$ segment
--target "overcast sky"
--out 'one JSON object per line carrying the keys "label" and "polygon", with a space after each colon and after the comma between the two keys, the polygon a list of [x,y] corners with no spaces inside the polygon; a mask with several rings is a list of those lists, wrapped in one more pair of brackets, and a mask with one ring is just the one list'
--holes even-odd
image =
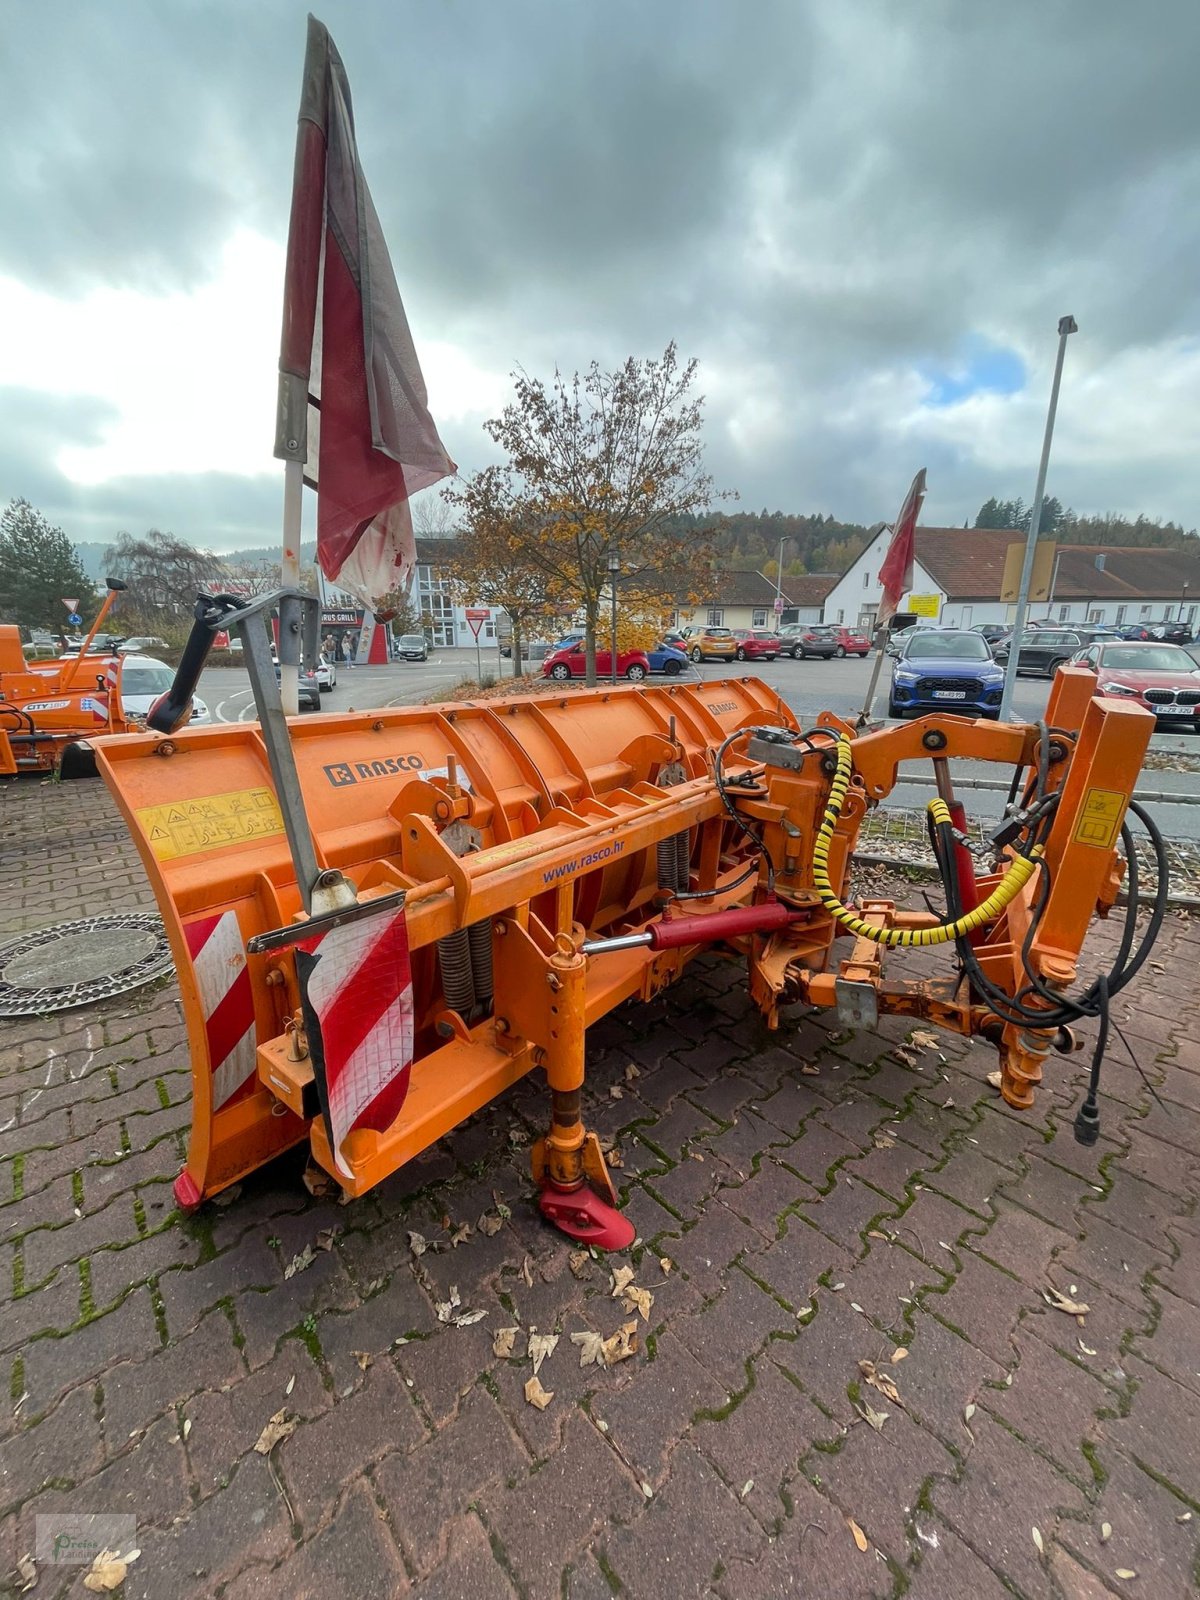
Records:
{"label": "overcast sky", "polygon": [[[712,4],[704,0],[323,0],[320,10],[347,64],[364,167],[381,216],[444,441],[465,472],[490,459],[480,422],[502,405],[514,366],[536,373],[659,353],[670,338],[700,360],[710,469],[747,507],[829,512],[862,522],[893,516],[917,467],[928,467],[927,523],[961,523],[990,494],[1031,498],[1060,314],[1075,314],[1049,486],[1066,504],[1200,522],[1200,127],[1195,86],[1200,34],[1198,0],[878,0]],[[289,0],[0,0],[0,502],[24,494],[81,541],[157,526],[216,549],[275,541],[280,523],[281,467],[271,458],[282,273],[306,8]]]}

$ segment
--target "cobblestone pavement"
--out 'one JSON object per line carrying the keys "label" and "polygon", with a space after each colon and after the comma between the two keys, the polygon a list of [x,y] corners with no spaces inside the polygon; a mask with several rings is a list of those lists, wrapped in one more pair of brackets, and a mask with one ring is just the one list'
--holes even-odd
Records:
{"label": "cobblestone pavement", "polygon": [[[1156,1105],[1118,1047],[1105,1071],[1101,1143],[1083,1150],[1070,1133],[1084,1059],[1054,1060],[1034,1114],[1011,1113],[985,1085],[992,1053],[949,1039],[898,1057],[904,1026],[849,1034],[826,1015],[795,1015],[772,1037],[751,1017],[738,968],[713,960],[653,1006],[622,1011],[592,1033],[588,1090],[592,1124],[620,1150],[626,1203],[640,1231],[634,1286],[651,1291],[646,1321],[611,1295],[610,1262],[580,1260],[531,1211],[525,1161],[546,1105],[530,1081],[359,1203],[309,1197],[295,1161],[250,1179],[231,1203],[182,1220],[171,1201],[189,1119],[185,1039],[170,986],[60,1018],[0,1024],[0,1337],[7,1380],[0,1415],[0,1573],[33,1548],[33,1517],[60,1509],[133,1512],[141,1551],[121,1591],[128,1597],[553,1596],[881,1598],[1171,1596],[1194,1594],[1200,1503],[1200,1227],[1196,1214],[1200,1109],[1197,923],[1171,918],[1153,964],[1117,1015],[1164,1104]],[[5,932],[148,898],[139,867],[101,786],[29,784],[0,790],[0,906]],[[580,1367],[575,1333],[609,1334],[637,1320],[638,1353],[618,1365]],[[544,1411],[525,1402],[527,1331],[561,1336],[538,1376],[553,1399]],[[41,1567],[36,1596],[83,1593],[81,1570]],[[296,1430],[264,1457],[253,1448],[270,1416],[284,1409]],[[437,1320],[451,1289],[484,1319],[460,1327]],[[1081,1319],[1046,1304],[1049,1286],[1090,1308]],[[515,1355],[494,1354],[497,1330],[516,1326]],[[286,1267],[313,1246],[312,1264],[288,1278]]]}

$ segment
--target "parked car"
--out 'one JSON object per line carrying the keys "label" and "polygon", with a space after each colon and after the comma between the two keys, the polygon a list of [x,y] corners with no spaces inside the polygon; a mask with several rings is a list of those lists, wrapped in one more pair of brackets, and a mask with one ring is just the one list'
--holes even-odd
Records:
{"label": "parked car", "polygon": [[993,646],[1001,640],[1007,638],[1013,630],[1007,624],[991,623],[980,623],[972,625],[970,631],[979,633],[988,642],[989,646]]}
{"label": "parked car", "polygon": [[[569,649],[558,651],[547,658],[543,665],[543,675],[559,680],[586,676],[586,655],[581,643]],[[633,681],[640,681],[647,677],[651,669],[649,658],[644,650],[617,652],[617,674]],[[598,678],[608,678],[611,674],[611,650],[596,650],[596,670]]]}
{"label": "parked car", "polygon": [[1187,721],[1200,733],[1200,669],[1191,655],[1178,645],[1161,642],[1123,642],[1097,642],[1071,657],[1073,664],[1085,666],[1096,673],[1096,694],[1135,702],[1154,714],[1159,721]]}
{"label": "parked car", "polygon": [[895,718],[933,711],[960,712],[993,719],[998,718],[1005,672],[994,660],[986,640],[971,630],[919,630],[907,641],[893,665],[888,713]]}
{"label": "parked car", "polygon": [[412,661],[426,661],[428,657],[428,645],[424,634],[407,634],[400,637],[396,646],[396,658]]}
{"label": "parked car", "polygon": [[[306,666],[302,661],[299,669],[298,692],[298,705],[300,710],[319,710],[321,690],[316,670]],[[281,679],[281,671],[276,648],[272,645],[271,656],[277,684]]]}
{"label": "parked car", "polygon": [[1174,621],[1152,625],[1149,631],[1152,638],[1161,642],[1182,645],[1189,643],[1192,638],[1192,629],[1185,623]]}
{"label": "parked car", "polygon": [[894,657],[900,656],[907,642],[919,631],[939,631],[939,625],[931,620],[922,620],[889,633],[885,649],[887,655]]}
{"label": "parked car", "polygon": [[[120,701],[126,718],[144,721],[155,701],[173,686],[175,671],[163,662],[142,655],[126,655],[120,677]],[[208,724],[211,720],[208,706],[199,696],[193,696],[191,716],[188,725]]]}
{"label": "parked car", "polygon": [[691,629],[671,629],[664,634],[663,641],[666,646],[687,651]]}
{"label": "parked car", "polygon": [[738,646],[732,630],[724,627],[706,627],[688,637],[688,652],[693,663],[709,659],[719,659],[729,662],[736,659]]}
{"label": "parked car", "polygon": [[740,661],[761,659],[775,660],[780,651],[780,639],[778,634],[773,631],[765,629],[752,629],[750,630],[734,630],[734,638],[736,645],[736,659]]}
{"label": "parked car", "polygon": [[[110,633],[97,633],[88,650],[88,655],[111,655],[118,649],[120,637]],[[86,641],[86,635],[75,638],[66,638],[64,642],[63,655],[68,656],[78,655]]]}
{"label": "parked car", "polygon": [[812,656],[829,659],[836,654],[837,642],[831,632],[819,625],[792,624],[784,627],[780,634],[780,653],[794,659]]}
{"label": "parked car", "polygon": [[153,651],[169,650],[170,646],[162,637],[152,636],[133,636],[119,641],[116,646],[118,654],[146,655]]}
{"label": "parked car", "polygon": [[829,631],[836,643],[835,655],[841,659],[849,655],[864,657],[870,653],[871,640],[863,631],[839,625],[826,625],[812,631],[823,632]]}
{"label": "parked car", "polygon": [[[1078,626],[1072,629],[1042,628],[1024,633],[1019,646],[1017,673],[1043,673],[1052,678],[1059,667],[1078,651],[1107,635],[1107,631],[1090,626]],[[993,653],[998,662],[1007,663],[1012,647],[1012,638],[997,644]]]}
{"label": "parked car", "polygon": [[1122,625],[1117,631],[1121,639],[1125,641],[1140,642],[1151,640],[1153,636],[1149,625],[1142,623]]}
{"label": "parked car", "polygon": [[670,647],[664,640],[646,653],[649,663],[649,669],[652,674],[677,675],[688,667],[688,655],[681,649]]}
{"label": "parked car", "polygon": [[316,673],[319,692],[327,692],[336,687],[336,663],[322,655],[318,662]]}

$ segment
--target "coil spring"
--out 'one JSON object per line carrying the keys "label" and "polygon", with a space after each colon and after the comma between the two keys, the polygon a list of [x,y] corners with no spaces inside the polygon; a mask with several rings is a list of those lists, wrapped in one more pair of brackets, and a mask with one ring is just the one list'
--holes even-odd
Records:
{"label": "coil spring", "polygon": [[461,928],[439,939],[437,945],[443,993],[447,1006],[465,1019],[473,1009],[475,1002],[475,986],[468,928]]}
{"label": "coil spring", "polygon": [[485,1011],[491,1008],[494,988],[492,930],[490,919],[481,919],[467,928],[476,1003]]}
{"label": "coil spring", "polygon": [[660,890],[673,891],[677,889],[676,845],[674,835],[659,840],[656,848],[658,885]]}
{"label": "coil spring", "polygon": [[676,889],[681,892],[687,891],[690,884],[691,839],[690,831],[686,829],[674,836],[676,859]]}

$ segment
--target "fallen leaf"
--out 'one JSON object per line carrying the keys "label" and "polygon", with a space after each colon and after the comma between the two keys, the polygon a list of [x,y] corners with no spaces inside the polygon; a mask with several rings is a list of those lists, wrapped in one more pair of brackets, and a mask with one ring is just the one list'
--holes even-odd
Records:
{"label": "fallen leaf", "polygon": [[468,1311],[454,1316],[452,1324],[456,1327],[467,1327],[477,1323],[487,1316],[488,1312],[486,1308]]}
{"label": "fallen leaf", "polygon": [[535,1375],[528,1379],[524,1387],[524,1395],[527,1402],[540,1410],[544,1410],[554,1398],[554,1392],[544,1390],[539,1378]]}
{"label": "fallen leaf", "polygon": [[1106,1543],[1112,1537],[1112,1527],[1110,1523],[1106,1522],[1102,1522],[1099,1535],[1101,1543]]}
{"label": "fallen leaf", "polygon": [[627,1082],[630,1082],[637,1078],[641,1075],[641,1071],[635,1063],[629,1062],[626,1067],[624,1075]]}
{"label": "fallen leaf", "polygon": [[539,1334],[535,1332],[531,1332],[528,1339],[527,1353],[532,1362],[535,1376],[539,1371],[543,1363],[554,1351],[558,1342],[558,1334]]}
{"label": "fallen leaf", "polygon": [[881,1231],[876,1229],[868,1229],[865,1237],[878,1239],[888,1243],[887,1235]]}
{"label": "fallen leaf", "polygon": [[372,1356],[367,1351],[356,1351],[352,1353],[361,1371],[366,1371],[371,1364],[372,1360]]}
{"label": "fallen leaf", "polygon": [[286,1409],[281,1409],[272,1416],[262,1431],[253,1448],[260,1454],[265,1455],[279,1442],[291,1436],[297,1427],[296,1419],[288,1417]]}
{"label": "fallen leaf", "polygon": [[637,1351],[637,1325],[636,1320],[624,1324],[612,1335],[603,1342],[605,1365],[612,1366],[635,1355]]}
{"label": "fallen leaf", "polygon": [[609,1095],[612,1100],[617,1101],[621,1100],[624,1096],[624,1090],[618,1085],[614,1084],[609,1086]]}
{"label": "fallen leaf", "polygon": [[450,1242],[451,1248],[456,1248],[472,1236],[473,1228],[469,1223],[464,1222],[454,1229],[450,1236]]}
{"label": "fallen leaf", "polygon": [[744,1500],[754,1486],[754,1479],[748,1479],[743,1486],[739,1496],[740,1500]]}
{"label": "fallen leaf", "polygon": [[632,1285],[624,1291],[622,1298],[623,1309],[627,1312],[637,1311],[641,1316],[643,1321],[648,1323],[654,1297],[652,1293],[647,1289]]}
{"label": "fallen leaf", "polygon": [[968,1403],[964,1409],[964,1421],[969,1423],[976,1411],[976,1405],[973,1403]]}
{"label": "fallen leaf", "polygon": [[665,1277],[669,1275],[673,1268],[674,1264],[668,1256],[659,1257],[659,1266]]}
{"label": "fallen leaf", "polygon": [[446,1323],[451,1323],[454,1313],[461,1305],[461,1300],[457,1285],[451,1285],[449,1292],[449,1297],[446,1301],[435,1303],[435,1312],[439,1321]]}
{"label": "fallen leaf", "polygon": [[1115,1575],[1118,1579],[1125,1580],[1131,1580],[1137,1578],[1137,1573],[1134,1569],[1126,1568],[1121,1568],[1115,1570]]}
{"label": "fallen leaf", "polygon": [[1040,1554],[1044,1554],[1044,1544],[1043,1537],[1037,1526],[1033,1526],[1032,1531],[1032,1538],[1035,1545]]}
{"label": "fallen leaf", "polygon": [[421,1257],[429,1248],[428,1242],[423,1235],[418,1232],[410,1230],[408,1234],[408,1239],[410,1252],[414,1258]]}
{"label": "fallen leaf", "polygon": [[861,1359],[858,1364],[860,1371],[866,1382],[902,1409],[904,1404],[895,1383],[889,1375],[878,1372],[873,1361]]}
{"label": "fallen leaf", "polygon": [[1052,1286],[1042,1291],[1042,1297],[1051,1307],[1067,1314],[1078,1316],[1086,1315],[1091,1310],[1087,1303],[1074,1300]]}
{"label": "fallen leaf", "polygon": [[493,1340],[493,1352],[496,1357],[501,1358],[512,1357],[515,1353],[515,1341],[520,1330],[517,1326],[498,1329],[495,1334]]}
{"label": "fallen leaf", "polygon": [[808,1076],[816,1076],[820,1075],[820,1067],[814,1063],[802,1062],[799,1069],[801,1075]]}
{"label": "fallen leaf", "polygon": [[590,1365],[604,1365],[604,1340],[600,1334],[590,1331],[570,1334],[571,1342],[579,1348],[579,1364],[582,1369]]}
{"label": "fallen leaf", "polygon": [[640,1485],[644,1497],[648,1500],[653,1498],[653,1488],[648,1482],[643,1480]]}
{"label": "fallen leaf", "polygon": [[511,1209],[508,1205],[501,1201],[496,1191],[493,1189],[493,1198],[497,1215],[503,1220],[509,1220],[512,1214]]}
{"label": "fallen leaf", "polygon": [[576,1278],[583,1278],[585,1270],[591,1259],[588,1250],[581,1250],[570,1251],[569,1260],[569,1266],[572,1273]]}
{"label": "fallen leaf", "polygon": [[884,1134],[876,1134],[874,1137],[874,1146],[878,1149],[886,1149],[894,1147],[896,1141],[888,1135]]}
{"label": "fallen leaf", "polygon": [[186,1440],[189,1436],[192,1428],[192,1420],[188,1418],[183,1421],[181,1433],[182,1440]]}
{"label": "fallen leaf", "polygon": [[869,1548],[869,1541],[861,1528],[854,1519],[847,1517],[846,1522],[859,1552],[866,1553]]}
{"label": "fallen leaf", "polygon": [[487,1236],[495,1236],[503,1226],[501,1217],[485,1213],[479,1217],[477,1224],[478,1231]]}
{"label": "fallen leaf", "polygon": [[955,1104],[953,1097],[948,1097],[942,1104],[942,1109],[946,1109],[953,1108]]}
{"label": "fallen leaf", "polygon": [[1078,1344],[1081,1351],[1087,1355],[1092,1356],[1096,1356],[1098,1352],[1093,1348],[1086,1345],[1082,1338],[1079,1338]]}
{"label": "fallen leaf", "polygon": [[627,1264],[613,1270],[611,1276],[611,1294],[613,1298],[618,1297],[634,1279],[635,1269]]}
{"label": "fallen leaf", "polygon": [[910,1036],[910,1044],[921,1050],[937,1049],[940,1041],[938,1035],[924,1030],[915,1030]]}
{"label": "fallen leaf", "polygon": [[527,1287],[532,1288],[533,1283],[531,1259],[527,1253],[523,1259],[521,1272],[521,1276]]}
{"label": "fallen leaf", "polygon": [[20,1592],[24,1593],[36,1587],[38,1580],[37,1570],[33,1560],[28,1554],[18,1560],[18,1574],[23,1580]]}
{"label": "fallen leaf", "polygon": [[895,1365],[907,1358],[909,1352],[906,1347],[901,1346],[896,1348],[893,1352],[890,1358],[890,1363]]}
{"label": "fallen leaf", "polygon": [[84,1587],[93,1592],[110,1592],[118,1588],[125,1580],[128,1567],[141,1551],[131,1551],[125,1558],[110,1550],[103,1550],[96,1556],[90,1569],[84,1579]]}
{"label": "fallen leaf", "polygon": [[302,1181],[308,1193],[315,1198],[327,1197],[339,1188],[330,1175],[317,1165],[310,1161],[303,1174]]}
{"label": "fallen leaf", "polygon": [[987,1072],[986,1081],[990,1086],[998,1091],[1001,1087],[1002,1083],[1002,1072],[998,1070]]}
{"label": "fallen leaf", "polygon": [[1192,1519],[1193,1513],[1190,1511],[1185,1511],[1177,1516],[1175,1520],[1180,1524],[1189,1523]]}
{"label": "fallen leaf", "polygon": [[619,1149],[614,1147],[604,1153],[607,1162],[610,1167],[616,1170],[622,1170],[624,1166],[623,1158]]}
{"label": "fallen leaf", "polygon": [[312,1246],[306,1246],[304,1250],[295,1256],[285,1268],[284,1273],[285,1280],[290,1279],[299,1273],[307,1269],[313,1263],[315,1256]]}
{"label": "fallen leaf", "polygon": [[860,1402],[856,1407],[859,1415],[877,1432],[881,1432],[889,1414],[885,1412],[877,1411],[867,1402]]}
{"label": "fallen leaf", "polygon": [[326,1252],[331,1251],[335,1239],[340,1232],[340,1228],[332,1227],[320,1231],[316,1236],[315,1247],[320,1250]]}
{"label": "fallen leaf", "polygon": [[293,1391],[295,1384],[295,1374],[292,1374],[289,1379],[285,1387],[285,1396],[289,1396]]}

